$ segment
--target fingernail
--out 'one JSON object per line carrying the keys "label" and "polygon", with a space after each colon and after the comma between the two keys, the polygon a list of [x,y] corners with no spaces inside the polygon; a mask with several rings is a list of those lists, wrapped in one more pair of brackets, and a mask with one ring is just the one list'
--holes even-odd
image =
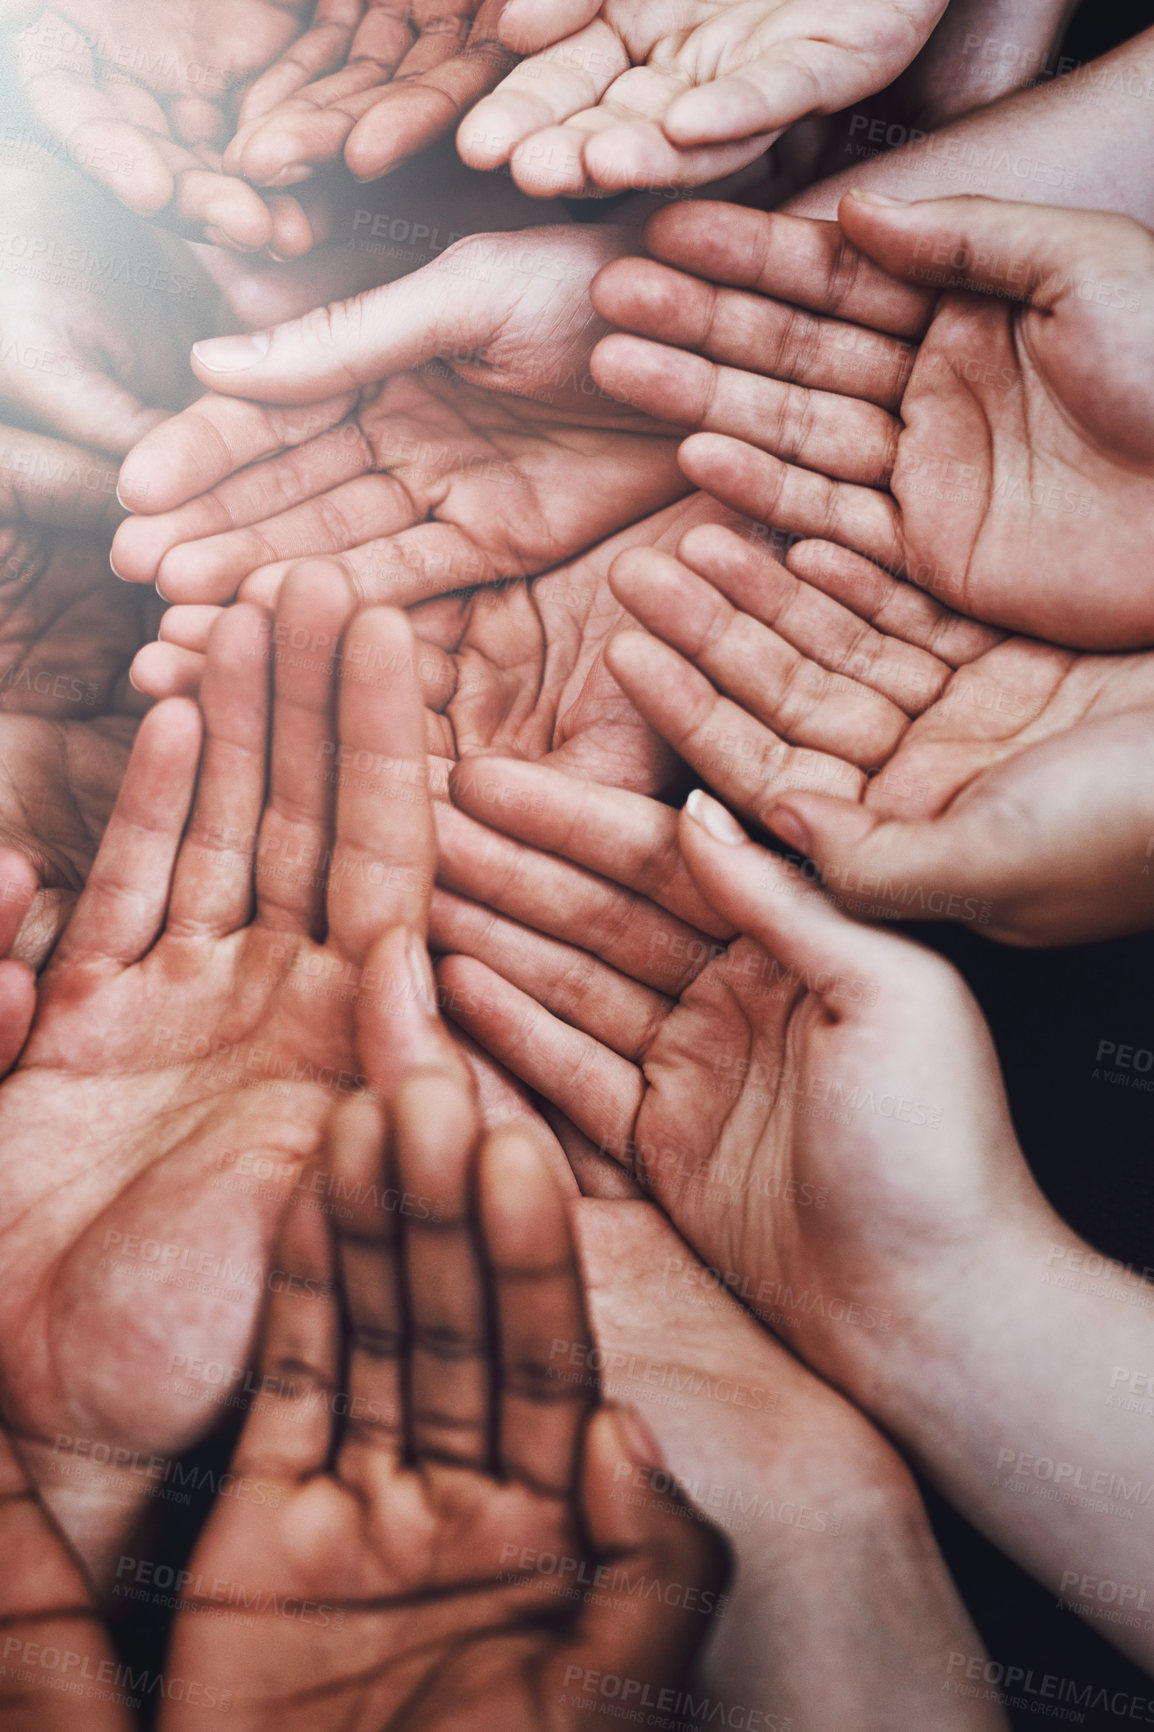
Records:
{"label": "fingernail", "polygon": [[264,358],[269,348],[269,335],[266,331],[251,334],[231,336],[203,341],[194,344],[192,352],[197,361],[208,370],[225,372],[242,371],[254,365]]}
{"label": "fingernail", "polygon": [[746,833],[724,806],[700,789],[696,789],[690,794],[686,803],[686,809],[690,817],[700,824],[713,839],[729,845],[743,844],[748,840]]}
{"label": "fingernail", "polygon": [[850,190],[847,196],[859,202],[882,207],[899,207],[908,205],[911,201],[903,197],[885,194],[868,189],[861,189],[855,188]]}
{"label": "fingernail", "polygon": [[765,822],[773,834],[805,856],[810,857],[812,853],[812,837],[806,824],[797,812],[785,806],[774,807],[766,815]]}
{"label": "fingernail", "polygon": [[664,1470],[666,1463],[662,1449],[637,1408],[626,1404],[614,1404],[612,1414],[626,1452],[636,1465]]}

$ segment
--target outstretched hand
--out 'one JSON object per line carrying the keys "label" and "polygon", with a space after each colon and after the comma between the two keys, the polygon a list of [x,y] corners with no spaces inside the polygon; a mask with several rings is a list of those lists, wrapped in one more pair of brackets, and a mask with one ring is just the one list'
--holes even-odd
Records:
{"label": "outstretched hand", "polygon": [[522,189],[545,196],[619,191],[624,188],[699,185],[722,178],[759,157],[789,125],[809,115],[831,114],[889,84],[917,55],[945,8],[945,0],[918,0],[902,6],[891,0],[861,0],[852,6],[815,0],[568,0],[511,0],[495,23],[501,41],[528,58],[464,119],[457,136],[463,160],[477,168],[508,164]]}
{"label": "outstretched hand", "polygon": [[194,366],[217,390],[148,436],[123,465],[120,496],[140,514],[123,524],[113,546],[114,567],[131,581],[157,582],[167,599],[190,603],[226,602],[256,568],[248,594],[270,601],[289,561],[303,554],[337,554],[363,598],[404,605],[460,588],[537,575],[687,492],[669,431],[597,391],[587,370],[592,345],[605,329],[588,306],[588,283],[601,264],[631,245],[630,231],[571,227],[478,237],[457,244],[411,277],[265,333],[196,345]]}
{"label": "outstretched hand", "polygon": [[1154,357],[1154,237],[1128,218],[974,199],[935,200],[904,207],[874,195],[848,195],[835,225],[707,203],[660,212],[645,234],[655,260],[613,263],[593,286],[600,313],[638,335],[613,335],[598,347],[592,369],[601,386],[638,408],[699,430],[681,447],[680,462],[694,484],[779,530],[830,539],[903,576],[975,619],[1079,648],[1118,650],[1154,643],[1154,595],[1147,554],[1154,518],[1154,410],[1145,387]]}
{"label": "outstretched hand", "polygon": [[241,107],[237,132],[224,154],[224,168],[260,187],[288,187],[308,177],[317,166],[342,158],[358,181],[382,176],[450,131],[469,107],[497,84],[517,58],[496,37],[494,27],[502,0],[319,0],[311,26],[250,88]]}
{"label": "outstretched hand", "polygon": [[623,553],[610,573],[613,593],[648,632],[621,634],[607,647],[606,663],[640,715],[727,801],[817,863],[831,892],[848,910],[870,918],[956,919],[1018,945],[1077,943],[1145,929],[1154,914],[1154,884],[1149,865],[1154,797],[1146,767],[1154,726],[1154,653],[1082,654],[979,626],[858,556],[826,543],[800,543],[787,556],[788,569],[722,526],[691,530],[673,558],[650,548]]}
{"label": "outstretched hand", "polygon": [[[266,1488],[264,1501],[219,1500],[193,1555],[170,1658],[178,1675],[209,1676],[229,1693],[229,1714],[245,1732],[347,1726],[498,1727],[523,1732],[597,1724],[598,1699],[584,1677],[590,1667],[662,1688],[686,1677],[725,1578],[724,1548],[712,1529],[666,1499],[619,1499],[620,1471],[660,1467],[659,1452],[631,1411],[603,1407],[586,1365],[591,1343],[565,1204],[530,1133],[513,1125],[483,1137],[469,1082],[444,1031],[440,1043],[380,1101],[363,1094],[340,1104],[329,1123],[327,1161],[290,1203],[275,1259],[284,1279],[271,1296],[259,1355],[259,1392],[234,1456],[232,1472]],[[170,1707],[165,1732],[190,1732],[214,1722],[211,1710]],[[233,1624],[215,1589],[225,1582],[233,1605],[260,1608],[256,1641],[246,1615]],[[317,1608],[307,1624],[282,1615],[290,1600]],[[368,1009],[380,1052],[391,1044],[387,1021]],[[652,1582],[632,1603],[614,1585]]]}
{"label": "outstretched hand", "polygon": [[[0,1219],[0,1374],[4,1411],[53,1511],[97,1575],[137,1513],[142,1483],[129,1469],[92,1480],[81,1459],[92,1445],[171,1456],[212,1430],[224,1392],[192,1370],[208,1352],[242,1374],[277,1217],[319,1138],[331,1100],[360,1073],[353,1021],[371,945],[396,923],[422,931],[433,869],[421,710],[408,625],[398,615],[370,610],[348,625],[354,601],[341,573],[312,566],[286,584],[274,626],[254,607],[229,609],[213,638],[199,710],[185,699],[157,706],[146,716],[89,880],[43,979],[35,1022],[17,1067],[0,1090],[0,1141],[6,1203]],[[395,1045],[403,1052],[407,1028],[419,1051],[432,979],[414,952],[411,995],[396,1010]],[[376,774],[352,773],[360,754],[369,753]],[[270,717],[269,662],[276,682]]]}

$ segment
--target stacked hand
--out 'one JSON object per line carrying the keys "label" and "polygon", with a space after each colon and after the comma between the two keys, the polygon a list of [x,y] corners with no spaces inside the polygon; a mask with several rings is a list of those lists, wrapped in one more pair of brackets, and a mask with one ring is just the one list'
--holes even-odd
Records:
{"label": "stacked hand", "polygon": [[310,221],[298,201],[282,193],[265,199],[241,178],[221,172],[221,154],[236,130],[238,95],[301,33],[307,0],[244,0],[226,10],[172,0],[63,0],[49,7],[40,0],[7,0],[4,17],[19,30],[13,45],[17,73],[33,117],[76,163],[130,209],[196,237],[246,249],[267,248],[282,258],[306,252],[314,241]]}
{"label": "stacked hand", "polygon": [[[429,891],[431,835],[420,719],[409,628],[392,614],[362,613],[344,636],[339,701],[334,665],[353,603],[341,574],[314,568],[286,585],[276,620],[276,704],[269,742],[269,622],[251,606],[230,609],[215,633],[198,710],[185,699],[157,706],[143,720],[112,818],[73,917],[43,978],[33,1032],[0,1097],[6,1203],[0,1222],[3,1408],[57,1518],[98,1573],[132,1522],[149,1482],[128,1470],[89,1485],[80,1458],[93,1445],[171,1455],[212,1430],[222,1389],[179,1370],[215,1357],[239,1372],[245,1364],[277,1218],[305,1160],[313,1156],[333,1094],[359,1073],[354,1014],[372,941],[396,921],[421,929]],[[403,1059],[406,1027],[426,1027],[427,966],[414,952],[409,995],[396,1010],[392,1050]],[[366,751],[376,764],[381,739],[390,743],[377,775],[353,774],[348,763]],[[234,1173],[242,1155],[264,1183]],[[53,1447],[59,1435],[75,1441],[78,1455]],[[311,650],[288,649],[298,629]]]}
{"label": "stacked hand", "polygon": [[403,605],[462,587],[537,575],[687,492],[668,430],[597,392],[588,374],[588,353],[603,329],[588,306],[588,284],[597,267],[629,246],[629,232],[565,228],[463,241],[409,278],[264,334],[198,345],[193,361],[200,377],[220,389],[149,435],[123,466],[120,495],[141,514],[122,525],[112,550],[116,569],[132,581],[157,581],[165,597],[184,603],[229,601],[252,572],[245,595],[271,600],[288,561],[302,554],[337,553],[362,597]]}
{"label": "stacked hand", "polygon": [[788,569],[723,526],[690,530],[674,558],[653,549],[632,549],[615,561],[611,591],[648,632],[619,635],[606,649],[606,665],[641,717],[728,802],[818,863],[830,891],[850,910],[871,918],[959,919],[1013,944],[1075,943],[1145,929],[1154,910],[1154,883],[1149,866],[1154,800],[1148,765],[1154,730],[1154,653],[1083,654],[978,625],[858,556],[824,543],[799,543],[787,557]]}
{"label": "stacked hand", "polygon": [[1146,385],[1154,352],[1154,239],[1127,218],[973,200],[932,201],[907,208],[852,194],[842,201],[838,226],[706,204],[661,212],[645,231],[655,262],[615,262],[593,286],[599,312],[641,336],[612,336],[597,349],[593,370],[602,386],[641,409],[701,430],[681,446],[681,467],[695,484],[780,530],[829,539],[897,572],[976,619],[1087,649],[1131,648],[1154,641],[1154,592],[1146,553],[1154,520],[1154,412]]}
{"label": "stacked hand", "polygon": [[722,178],[762,154],[786,127],[810,114],[830,114],[890,83],[915,58],[944,10],[944,0],[919,0],[903,7],[886,0],[858,0],[850,6],[806,0],[567,0],[510,0],[495,25],[501,41],[529,57],[465,118],[457,137],[463,160],[479,168],[509,163],[519,186],[542,195],[612,192],[635,186],[699,185]]}

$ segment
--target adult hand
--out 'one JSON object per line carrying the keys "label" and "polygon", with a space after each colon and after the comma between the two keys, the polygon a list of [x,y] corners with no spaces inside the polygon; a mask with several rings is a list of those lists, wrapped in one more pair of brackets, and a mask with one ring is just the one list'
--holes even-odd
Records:
{"label": "adult hand", "polygon": [[0,1622],[5,1631],[5,1660],[0,1676],[5,1725],[14,1732],[129,1732],[135,1722],[126,1693],[114,1687],[90,1687],[88,1695],[73,1694],[60,1689],[62,1677],[115,1680],[118,1668],[112,1640],[100,1620],[82,1571],[45,1512],[8,1436],[0,1426],[0,1540],[6,1565],[0,1579]]}
{"label": "adult hand", "polygon": [[[328,1132],[328,1162],[290,1203],[276,1257],[285,1278],[270,1300],[260,1356],[258,1394],[238,1446],[232,1472],[267,1489],[263,1502],[219,1499],[190,1563],[170,1660],[179,1675],[209,1677],[229,1693],[229,1713],[243,1730],[412,1725],[551,1729],[596,1724],[600,1700],[584,1681],[587,1668],[637,1679],[655,1691],[686,1679],[725,1577],[724,1549],[715,1532],[670,1499],[616,1497],[622,1467],[641,1475],[660,1466],[660,1455],[633,1413],[603,1407],[584,1364],[591,1344],[565,1205],[527,1131],[511,1126],[483,1138],[473,1095],[443,1031],[440,1049],[388,1091],[386,1107],[364,1094],[338,1106]],[[214,1708],[169,1705],[165,1732],[191,1732],[210,1723]],[[259,1637],[213,1602],[217,1583],[228,1582],[234,1605],[259,1606]],[[281,1614],[289,1596],[318,1604],[309,1626]],[[616,1570],[655,1585],[627,1607]],[[557,1340],[587,1350],[576,1372],[556,1365]],[[603,1587],[575,1607],[570,1577]],[[386,1052],[392,1031],[379,1012],[375,1043]]]}
{"label": "adult hand", "polygon": [[[205,1355],[224,1358],[238,1379],[245,1364],[277,1215],[317,1142],[332,1097],[359,1072],[353,1015],[373,940],[393,923],[422,929],[433,867],[420,708],[408,624],[390,613],[364,612],[346,630],[353,599],[341,574],[313,566],[286,584],[274,627],[276,703],[268,741],[269,622],[251,606],[230,609],[215,633],[199,711],[185,699],[154,708],[142,722],[113,816],[72,919],[42,979],[36,1022],[18,1065],[0,1090],[0,1140],[7,1201],[0,1219],[3,1409],[56,1517],[98,1576],[132,1522],[148,1482],[130,1467],[136,1453],[174,1455],[211,1430],[223,1390],[195,1374]],[[417,959],[409,998],[395,1007],[395,1042],[419,1045],[431,985]],[[86,1457],[95,1446],[125,1452],[104,1476],[91,1474]],[[344,760],[373,753],[377,775],[352,774]],[[295,633],[314,653],[290,650]]]}
{"label": "adult hand", "polygon": [[224,12],[209,5],[186,6],[175,0],[64,0],[47,7],[42,0],[5,0],[5,20],[18,31],[12,42],[16,73],[34,119],[64,146],[68,157],[130,209],[194,237],[247,249],[267,247],[282,257],[295,257],[313,244],[311,223],[297,200],[281,193],[266,200],[242,179],[221,173],[221,153],[235,131],[238,93],[301,33],[308,0],[242,0]]}
{"label": "adult hand", "polygon": [[157,423],[189,402],[195,385],[185,361],[190,342],[217,329],[218,301],[212,284],[188,245],[142,221],[93,188],[78,170],[40,150],[29,150],[17,168],[5,170],[6,235],[0,269],[0,313],[5,337],[0,345],[0,418],[121,458]]}
{"label": "adult hand", "polygon": [[475,101],[496,85],[516,60],[493,32],[501,0],[418,0],[414,5],[385,0],[319,0],[311,28],[251,86],[242,105],[237,133],[225,153],[225,168],[262,187],[290,186],[306,178],[316,166],[343,158],[352,174],[361,182],[385,174],[447,133]]}
{"label": "adult hand", "polygon": [[[1014,1139],[992,1045],[976,1006],[950,967],[901,938],[852,923],[787,864],[748,842],[728,814],[702,794],[692,804],[729,846],[692,819],[625,791],[586,788],[580,800],[546,767],[484,765],[490,782],[507,771],[512,798],[503,807],[483,800],[471,765],[453,778],[458,799],[522,842],[520,874],[493,878],[501,918],[456,917],[457,951],[438,967],[450,1012],[478,1040],[644,1184],[700,1256],[823,1374],[853,1387],[865,1362],[971,1280],[976,1244],[995,1261],[1014,1241],[1026,1213],[1046,1212]],[[643,943],[629,930],[638,899],[649,893],[684,917],[686,874],[697,896],[738,936],[729,941],[649,907]],[[592,871],[600,876],[600,917],[583,938],[572,929],[577,884]],[[574,890],[569,895],[554,871],[549,901],[536,892],[569,826]],[[578,827],[574,810],[602,815]]]}
{"label": "adult hand", "polygon": [[677,559],[639,548],[619,557],[611,575],[612,591],[648,632],[622,635],[607,647],[606,664],[641,716],[727,801],[817,863],[832,894],[850,911],[871,918],[958,919],[1016,945],[1069,944],[1140,931],[1154,922],[1154,887],[1149,860],[1154,829],[1154,788],[1146,768],[1154,729],[1154,653],[1082,654],[980,627],[855,555],[823,543],[801,543],[787,555],[788,570],[728,530],[708,526],[685,536]]}
{"label": "adult hand", "polygon": [[[662,212],[647,226],[647,242],[661,263],[614,264],[594,284],[594,301],[602,315],[662,343],[615,335],[597,349],[593,370],[601,385],[643,409],[703,429],[683,444],[679,458],[689,479],[739,509],[784,531],[830,538],[922,586],[976,619],[1085,649],[1129,648],[1154,642],[1154,596],[1146,555],[1154,519],[1154,408],[1136,380],[1148,378],[1154,351],[1154,237],[1127,218],[973,199],[935,200],[907,207],[852,193],[841,201],[838,225],[703,204]],[[678,354],[670,341],[702,354]]]}
{"label": "adult hand", "polygon": [[196,603],[228,601],[255,567],[268,581],[257,593],[268,599],[291,558],[304,553],[337,553],[362,597],[404,605],[455,589],[539,574],[687,492],[668,431],[596,391],[587,371],[590,348],[603,329],[588,305],[588,283],[602,262],[631,245],[630,231],[571,227],[464,240],[406,279],[270,332],[196,346],[193,362],[200,377],[220,388],[152,434],[129,457],[121,473],[121,497],[141,514],[122,525],[113,546],[114,567],[129,580],[157,582],[168,599]]}
{"label": "adult hand", "polygon": [[819,0],[583,0],[510,0],[495,25],[502,43],[529,57],[464,119],[457,136],[463,160],[477,168],[494,168],[507,162],[523,190],[547,196],[617,191],[634,186],[699,185],[722,178],[760,156],[787,127],[809,115],[829,115],[890,83],[913,60],[944,10],[945,0],[918,0],[902,7],[889,0],[858,0],[852,7]]}

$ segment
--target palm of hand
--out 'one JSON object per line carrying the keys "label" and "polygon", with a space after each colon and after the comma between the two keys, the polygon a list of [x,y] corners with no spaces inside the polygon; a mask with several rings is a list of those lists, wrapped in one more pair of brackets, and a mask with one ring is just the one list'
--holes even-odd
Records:
{"label": "palm of hand", "polygon": [[[480,167],[512,159],[513,175],[526,190],[564,194],[634,185],[699,184],[721,178],[760,156],[786,126],[810,113],[831,113],[885,85],[916,56],[943,7],[934,0],[903,10],[885,2],[856,9],[847,19],[845,9],[804,0],[682,0],[672,7],[653,1],[606,0],[600,8],[589,7],[587,26],[517,67],[462,125],[458,137],[464,159]],[[549,39],[545,20],[516,47],[542,47]]]}
{"label": "palm of hand", "polygon": [[[1140,622],[1149,585],[1145,553],[1154,524],[1154,468],[1131,415],[1110,410],[1129,395],[1124,375],[1133,357],[1107,349],[1090,379],[1091,364],[1071,372],[1068,346],[1094,344],[1092,308],[1083,323],[1081,302],[1065,319],[968,295],[947,295],[939,306],[918,353],[900,408],[901,425],[890,484],[899,512],[895,568],[971,617],[1065,642],[1085,643],[1104,642],[1142,642],[1150,635]],[[1100,556],[1103,537],[1110,542],[1109,570]]]}
{"label": "palm of hand", "polygon": [[212,1658],[211,1676],[231,1692],[230,1710],[247,1730],[276,1725],[304,1732],[316,1723],[317,1699],[338,1703],[360,1723],[386,1728],[419,1692],[431,1725],[455,1724],[454,1714],[476,1713],[477,1662],[468,1638],[508,1636],[496,1659],[483,1662],[494,1699],[494,1725],[535,1724],[528,1710],[529,1679],[555,1646],[547,1631],[523,1629],[535,1594],[507,1563],[528,1547],[564,1558],[580,1558],[585,1546],[566,1501],[514,1482],[502,1484],[464,1467],[410,1468],[382,1454],[353,1486],[326,1472],[301,1485],[262,1478],[265,1502],[239,1504],[212,1517],[192,1561],[188,1598],[195,1600],[201,1583],[222,1582],[243,1587],[245,1605],[282,1604],[292,1596],[319,1606],[306,1648],[292,1619],[275,1613],[262,1617],[255,1663],[252,1630],[230,1631],[228,1618],[189,1619],[179,1637],[181,1667],[190,1670],[202,1650]]}

